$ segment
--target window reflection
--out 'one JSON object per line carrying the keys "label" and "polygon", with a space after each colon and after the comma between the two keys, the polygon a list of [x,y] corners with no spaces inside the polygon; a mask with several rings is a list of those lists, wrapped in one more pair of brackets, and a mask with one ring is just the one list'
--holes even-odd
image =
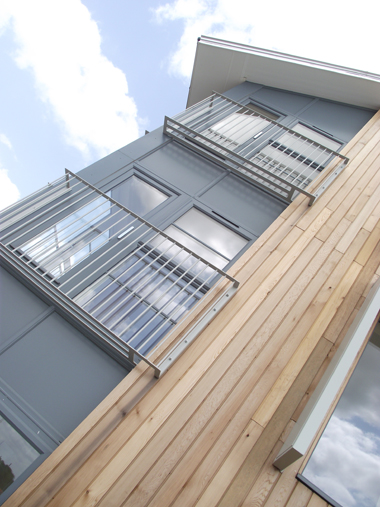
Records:
{"label": "window reflection", "polygon": [[40,453],[26,441],[24,437],[19,433],[0,415],[0,495],[40,456]]}
{"label": "window reflection", "polygon": [[[99,280],[94,283],[75,299],[79,305],[110,329],[125,342],[144,354],[151,350],[188,309],[192,307],[200,297],[192,283],[177,276],[175,269],[166,267],[154,261],[154,251],[151,256],[137,252],[115,267]],[[177,260],[175,251],[170,258]]]}
{"label": "window reflection", "polygon": [[[191,250],[222,270],[228,262],[234,258],[246,245],[248,240],[244,238],[219,222],[210,217],[196,208],[192,208],[165,230],[165,232]],[[206,276],[207,272],[203,274]]]}
{"label": "window reflection", "polygon": [[169,197],[166,194],[134,175],[118,185],[110,191],[111,197],[140,216],[143,216],[163,202]]}
{"label": "window reflection", "polygon": [[309,481],[343,507],[380,507],[380,345],[380,328],[378,324],[356,367],[354,372],[302,475]]}
{"label": "window reflection", "polygon": [[[132,217],[104,197],[100,196],[92,199],[87,203],[30,241],[20,247],[23,253],[35,261],[53,276],[57,277],[61,276],[94,252],[109,242],[117,232],[125,228],[133,219]],[[147,213],[166,200],[169,196],[134,175],[114,188],[106,194],[138,215],[143,216]]]}

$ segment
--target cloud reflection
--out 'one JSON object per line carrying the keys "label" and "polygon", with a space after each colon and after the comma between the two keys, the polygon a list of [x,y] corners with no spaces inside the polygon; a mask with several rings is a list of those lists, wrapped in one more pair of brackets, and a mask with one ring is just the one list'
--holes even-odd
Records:
{"label": "cloud reflection", "polygon": [[380,499],[380,377],[379,371],[380,349],[371,342],[366,348],[310,460],[302,474],[312,483],[344,507],[378,507]]}

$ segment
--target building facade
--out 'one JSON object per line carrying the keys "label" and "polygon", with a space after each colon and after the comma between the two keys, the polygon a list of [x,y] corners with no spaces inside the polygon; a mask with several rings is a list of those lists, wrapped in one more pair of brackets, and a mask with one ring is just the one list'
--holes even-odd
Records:
{"label": "building facade", "polygon": [[[310,480],[308,457],[378,321],[380,182],[380,78],[330,66],[204,37],[199,40],[187,110],[165,121],[165,125],[76,174],[67,171],[64,177],[5,211],[2,218],[1,256],[3,329],[0,359],[3,492],[0,498],[8,506],[141,505],[314,506],[338,505],[338,499]],[[370,342],[378,349],[376,332]],[[204,70],[213,61],[213,74]]]}

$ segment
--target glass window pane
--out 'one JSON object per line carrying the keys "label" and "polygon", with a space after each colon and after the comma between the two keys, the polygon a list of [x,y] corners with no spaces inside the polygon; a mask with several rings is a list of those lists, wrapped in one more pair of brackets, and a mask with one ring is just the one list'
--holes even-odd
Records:
{"label": "glass window pane", "polygon": [[366,347],[351,378],[302,475],[322,491],[344,507],[378,507],[380,503],[380,370],[380,328],[379,323],[371,339]]}
{"label": "glass window pane", "polygon": [[[203,258],[221,269],[227,264],[228,260],[210,249],[174,226],[173,225],[168,227],[165,231],[167,234],[180,243]],[[192,256],[180,265],[186,269],[186,268],[194,264],[195,260]],[[175,262],[179,262],[188,255],[187,251],[182,253],[178,253],[175,258]],[[205,265],[200,261],[195,268],[195,272],[202,270]],[[170,256],[174,255],[174,249],[178,250],[177,247],[173,246],[170,252]],[[164,243],[159,250],[163,250],[169,246]],[[204,271],[202,278],[205,278]]]}
{"label": "glass window pane", "polygon": [[0,494],[4,491],[31,465],[41,454],[11,425],[0,415]]}
{"label": "glass window pane", "polygon": [[326,147],[334,151],[338,151],[342,146],[340,142],[335,141],[324,135],[300,123],[298,123],[291,128],[298,133],[313,140]]}
{"label": "glass window pane", "polygon": [[[95,251],[103,246],[121,229],[125,228],[127,222],[133,220],[125,212],[105,198],[101,196],[66,217],[50,228],[21,247],[24,253],[36,261],[55,277],[61,276],[74,266],[88,257]],[[137,177],[133,176],[108,192],[111,197],[139,215],[144,215],[167,199],[167,195]]]}
{"label": "glass window pane", "polygon": [[246,107],[255,112],[261,115],[263,115],[267,117],[272,120],[276,121],[279,119],[279,115],[273,113],[255,104],[251,103],[250,103],[245,106]]}
{"label": "glass window pane", "polygon": [[243,143],[271,124],[261,117],[255,116],[244,115],[237,113],[233,113],[208,129],[209,131],[214,132],[240,144]]}
{"label": "glass window pane", "polygon": [[192,208],[178,219],[174,223],[184,231],[198,239],[212,249],[230,260],[247,244],[247,240],[227,227],[203,213],[195,208]]}
{"label": "glass window pane", "polygon": [[137,214],[141,216],[145,215],[147,213],[166,200],[168,196],[156,188],[137,177],[133,175],[124,182],[118,185],[110,191],[111,197]]}

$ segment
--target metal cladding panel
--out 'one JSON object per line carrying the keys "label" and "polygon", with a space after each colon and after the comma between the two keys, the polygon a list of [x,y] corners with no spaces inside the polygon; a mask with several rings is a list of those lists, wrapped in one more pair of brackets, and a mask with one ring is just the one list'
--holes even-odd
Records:
{"label": "metal cladding panel", "polygon": [[1,324],[0,343],[1,345],[9,340],[13,336],[18,333],[33,320],[49,307],[44,302],[29,291],[9,273],[4,269],[0,267],[0,320]]}
{"label": "metal cladding panel", "polygon": [[[8,308],[5,324],[9,320],[13,321],[21,313],[24,327],[28,319],[31,325],[29,330],[24,329],[24,333],[9,346],[0,356],[0,364],[1,380],[43,419],[60,434],[66,437],[100,402],[127,374],[126,370],[75,328],[56,313],[49,313],[38,325],[32,325],[30,310],[44,304],[31,292],[13,278],[13,284],[7,283],[7,293],[10,302],[18,299],[18,304],[14,303],[13,309]],[[22,304],[28,300],[29,309]]]}

